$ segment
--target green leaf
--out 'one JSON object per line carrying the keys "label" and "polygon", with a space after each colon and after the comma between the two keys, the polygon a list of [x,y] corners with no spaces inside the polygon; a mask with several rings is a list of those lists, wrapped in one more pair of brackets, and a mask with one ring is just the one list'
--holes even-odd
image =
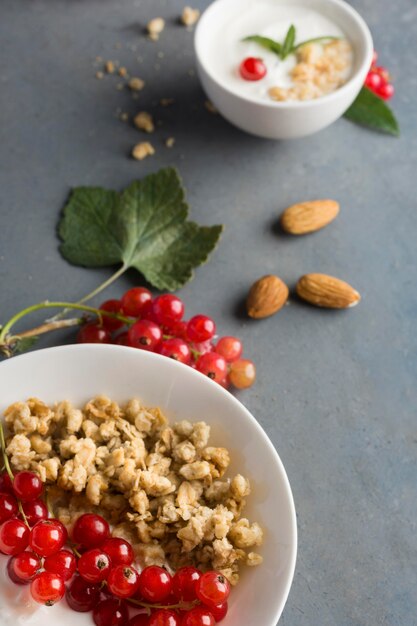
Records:
{"label": "green leaf", "polygon": [[83,187],[74,189],[65,208],[58,229],[62,242],[60,249],[62,255],[72,264],[90,267],[101,267],[122,264],[122,269],[135,268],[152,284],[160,290],[174,290],[182,286],[193,277],[193,269],[205,262],[219,240],[224,226],[203,227],[187,220],[188,208],[180,178],[176,170],[167,168],[132,184],[121,193],[94,187]]}
{"label": "green leaf", "polygon": [[352,122],[368,127],[375,130],[397,136],[400,134],[399,126],[394,114],[388,105],[380,98],[367,88],[363,87],[358,96],[349,109],[345,112],[344,116]]}
{"label": "green leaf", "polygon": [[293,46],[291,52],[295,52],[304,46],[310,44],[315,43],[319,43],[323,41],[339,40],[340,38],[341,37],[329,36],[320,36],[322,37],[317,37],[309,39],[299,43],[298,44]]}
{"label": "green leaf", "polygon": [[272,39],[265,37],[256,35],[252,35],[247,37],[242,40],[245,41],[250,41],[254,42],[258,44],[264,48],[280,56],[282,49],[282,45],[278,42]]}
{"label": "green leaf", "polygon": [[295,40],[296,34],[296,30],[294,26],[295,25],[291,25],[286,35],[284,42],[282,46],[281,57],[283,61],[291,52],[293,48]]}

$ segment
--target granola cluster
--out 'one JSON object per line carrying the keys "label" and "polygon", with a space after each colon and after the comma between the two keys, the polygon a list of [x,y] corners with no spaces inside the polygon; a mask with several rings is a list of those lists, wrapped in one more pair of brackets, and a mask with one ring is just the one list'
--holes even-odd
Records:
{"label": "granola cluster", "polygon": [[352,47],[346,39],[338,39],[326,44],[312,43],[302,46],[297,52],[297,63],[291,72],[293,84],[290,88],[278,87],[273,87],[269,90],[269,94],[272,99],[277,101],[300,100],[307,100],[319,98],[334,91],[344,84],[349,77],[352,64]]}
{"label": "granola cluster", "polygon": [[4,413],[9,433],[6,451],[15,470],[29,469],[38,472],[42,480],[50,485],[48,492],[58,518],[69,528],[81,514],[92,510],[106,517],[111,522],[114,536],[125,538],[133,545],[137,559],[142,566],[154,564],[168,566],[174,570],[184,565],[192,564],[203,570],[218,569],[234,584],[238,582],[240,565],[259,565],[263,558],[253,550],[263,542],[263,531],[259,524],[241,517],[250,488],[249,481],[241,475],[225,478],[231,458],[226,448],[209,446],[210,428],[205,422],[180,421],[170,426],[159,408],[145,408],[138,399],[132,399],[123,407],[103,395],[90,400],[82,410],[73,407],[68,400],[51,407],[36,398],[12,404]]}

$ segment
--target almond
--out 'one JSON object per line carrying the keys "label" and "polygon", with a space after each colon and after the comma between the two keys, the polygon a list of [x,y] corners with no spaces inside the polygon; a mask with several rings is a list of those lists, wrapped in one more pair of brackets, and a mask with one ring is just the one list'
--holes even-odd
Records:
{"label": "almond", "polygon": [[279,311],[284,305],[288,299],[289,291],[287,285],[278,277],[274,275],[266,275],[255,282],[252,286],[249,292],[246,303],[248,315],[253,318],[258,319],[267,317],[272,315]]}
{"label": "almond", "polygon": [[339,203],[333,200],[324,199],[326,200],[317,200],[296,204],[289,207],[284,211],[281,217],[281,225],[284,231],[296,235],[300,235],[314,232],[326,226],[336,218],[339,212]]}
{"label": "almond", "polygon": [[316,306],[328,308],[342,309],[352,307],[358,304],[361,298],[360,294],[352,287],[347,283],[334,277],[323,274],[313,273],[302,276],[298,281],[296,287],[296,291],[299,297]]}

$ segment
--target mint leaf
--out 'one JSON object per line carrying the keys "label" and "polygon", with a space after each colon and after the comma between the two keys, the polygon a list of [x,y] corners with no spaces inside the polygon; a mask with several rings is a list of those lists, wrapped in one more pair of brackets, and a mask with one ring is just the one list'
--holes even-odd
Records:
{"label": "mint leaf", "polygon": [[279,56],[281,55],[282,47],[280,43],[269,38],[257,35],[253,35],[247,37],[242,40],[245,41],[250,41],[254,42],[258,44],[264,48],[274,53],[275,53]]}
{"label": "mint leaf", "polygon": [[287,33],[283,45],[282,43],[281,59],[284,60],[291,52],[293,48],[295,40],[296,34],[296,30],[294,26],[295,25],[291,25]]}
{"label": "mint leaf", "polygon": [[348,119],[353,122],[370,128],[382,132],[397,136],[400,134],[399,126],[394,114],[390,108],[385,102],[366,87],[363,87],[356,99],[344,115]]}
{"label": "mint leaf", "polygon": [[316,43],[325,42],[323,41],[339,40],[340,38],[341,37],[329,36],[320,36],[322,37],[317,37],[309,39],[299,43],[298,44],[293,46],[291,52],[295,52],[304,46],[309,44]]}
{"label": "mint leaf", "polygon": [[203,227],[187,220],[189,208],[185,201],[184,192],[178,173],[173,168],[167,168],[133,183],[121,193],[93,187],[83,187],[74,189],[65,208],[58,229],[62,242],[60,250],[65,259],[73,264],[89,267],[101,267],[122,264],[122,271],[132,267],[141,272],[148,281],[160,290],[174,290],[182,286],[193,277],[193,269],[205,262],[219,240],[223,226]]}

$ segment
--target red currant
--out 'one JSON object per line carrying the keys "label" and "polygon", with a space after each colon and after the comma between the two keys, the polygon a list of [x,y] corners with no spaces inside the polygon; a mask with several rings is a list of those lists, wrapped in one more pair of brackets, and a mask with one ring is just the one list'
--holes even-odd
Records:
{"label": "red currant", "polygon": [[19,585],[23,585],[27,584],[27,581],[20,579],[16,574],[14,570],[14,562],[15,556],[12,556],[9,560],[7,564],[7,573],[11,581],[15,584]]}
{"label": "red currant", "polygon": [[142,613],[135,616],[129,620],[128,625],[129,626],[149,626],[149,620],[150,618],[148,614]]}
{"label": "red currant", "polygon": [[107,582],[110,592],[118,598],[128,598],[133,596],[138,589],[139,583],[139,573],[132,567],[123,565],[119,565],[111,569]]}
{"label": "red currant", "polygon": [[66,528],[60,521],[53,519],[39,521],[32,529],[30,535],[30,546],[35,552],[41,556],[46,557],[50,556],[58,552],[63,547],[67,540],[68,534]]}
{"label": "red currant", "polygon": [[90,322],[82,326],[77,335],[77,343],[111,343],[111,335],[109,331],[105,328],[101,326],[94,322]]}
{"label": "red currant", "polygon": [[110,558],[99,548],[94,548],[81,555],[78,562],[78,569],[80,576],[90,583],[99,583],[107,579],[111,566]]}
{"label": "red currant", "polygon": [[44,561],[44,570],[57,574],[65,581],[70,580],[75,573],[77,564],[74,554],[68,550],[62,550],[48,557]]}
{"label": "red currant", "polygon": [[158,323],[164,326],[170,327],[171,324],[181,321],[184,314],[185,307],[181,299],[172,294],[163,294],[154,299],[153,305],[153,313],[155,318]]}
{"label": "red currant", "polygon": [[160,327],[152,321],[143,319],[136,322],[132,325],[128,331],[128,336],[129,346],[142,349],[149,351],[155,351],[159,345],[162,339],[162,332]]}
{"label": "red currant", "polygon": [[224,358],[215,352],[211,352],[201,355],[198,359],[196,365],[196,369],[216,382],[221,383],[226,378],[227,372],[227,364]]}
{"label": "red currant", "polygon": [[41,568],[41,562],[38,556],[34,553],[29,551],[25,551],[11,558],[9,562],[11,568],[18,579],[23,582],[26,583],[31,581]]}
{"label": "red currant", "polygon": [[103,543],[101,547],[102,551],[110,557],[111,561],[113,567],[117,565],[129,565],[133,562],[134,558],[134,552],[132,546],[126,541],[120,538],[110,538]]}
{"label": "red currant", "polygon": [[229,375],[230,382],[238,389],[244,389],[249,387],[255,382],[256,376],[256,370],[255,366],[253,362],[249,360],[242,359],[231,363]]}
{"label": "red currant", "polygon": [[381,85],[381,86],[377,91],[377,95],[381,97],[382,99],[387,100],[391,99],[393,96],[395,91],[393,85],[389,83],[385,83]]}
{"label": "red currant", "polygon": [[240,358],[243,350],[242,343],[239,339],[234,337],[228,336],[224,336],[219,339],[215,348],[215,351],[219,354],[224,357],[227,362],[232,362]]}
{"label": "red currant", "polygon": [[195,589],[196,583],[200,578],[202,574],[199,570],[191,566],[186,566],[177,570],[173,578],[173,591],[177,600],[182,601],[189,602],[193,601],[197,598]]}
{"label": "red currant", "polygon": [[377,66],[373,68],[373,72],[374,71],[380,75],[384,83],[385,81],[386,83],[390,81],[390,74],[386,67],[381,66]]}
{"label": "red currant", "polygon": [[184,339],[182,340],[187,340],[187,326],[188,322],[183,321],[179,321],[179,322],[172,323],[169,328],[170,334],[174,335],[177,338]]}
{"label": "red currant", "polygon": [[41,495],[43,488],[42,482],[38,475],[28,471],[20,471],[14,476],[13,485],[13,489],[16,496],[19,499],[23,502],[28,502],[37,499]]}
{"label": "red currant", "polygon": [[206,608],[199,606],[186,612],[182,619],[181,626],[215,626],[215,621],[213,616],[210,611]]}
{"label": "red currant", "polygon": [[147,566],[141,573],[139,584],[139,592],[145,601],[155,603],[159,603],[166,599],[170,595],[172,588],[172,577],[164,568],[157,566]]}
{"label": "red currant", "polygon": [[46,504],[42,500],[38,499],[32,501],[23,503],[22,506],[24,512],[27,520],[30,526],[34,526],[38,521],[44,520],[48,518],[48,510]]}
{"label": "red currant", "polygon": [[248,81],[256,81],[260,80],[266,76],[267,70],[266,66],[262,59],[253,57],[249,57],[244,59],[239,67],[239,71],[242,78]]}
{"label": "red currant", "polygon": [[123,313],[128,316],[135,317],[141,316],[143,312],[144,306],[152,301],[152,297],[151,293],[148,289],[141,287],[134,287],[126,292],[121,299],[121,305]]}
{"label": "red currant", "polygon": [[110,530],[108,522],[100,516],[92,513],[88,513],[80,516],[75,523],[72,534],[73,541],[78,544],[86,548],[92,548],[101,546],[110,536]]}
{"label": "red currant", "polygon": [[208,340],[204,342],[194,343],[193,342],[192,347],[195,352],[200,354],[197,356],[200,356],[209,352],[212,352],[214,348],[212,343],[211,340]]}
{"label": "red currant", "polygon": [[34,600],[39,603],[47,606],[51,606],[60,600],[61,600],[65,592],[65,585],[63,579],[59,576],[50,572],[44,571],[37,574],[31,583],[31,594]]}
{"label": "red currant", "polygon": [[214,322],[211,318],[201,314],[195,316],[190,319],[187,325],[187,335],[190,340],[194,342],[204,342],[208,340],[212,339],[216,331],[216,327]]}
{"label": "red currant", "polygon": [[99,601],[100,595],[100,587],[86,582],[80,576],[76,576],[68,588],[66,594],[66,599],[68,604],[74,611],[81,612],[87,612],[92,610],[96,606]]}
{"label": "red currant", "polygon": [[121,333],[115,338],[113,343],[117,345],[129,346],[128,336],[128,332],[126,331]]}
{"label": "red currant", "polygon": [[163,355],[188,365],[191,361],[191,351],[187,343],[183,340],[179,338],[171,338],[162,342],[158,352]]}
{"label": "red currant", "polygon": [[365,85],[370,89],[373,91],[375,91],[379,89],[383,83],[383,79],[382,79],[381,75],[374,71],[370,71],[367,76],[365,81]]}
{"label": "red currant", "polygon": [[0,492],[3,493],[14,493],[13,490],[12,481],[10,477],[7,472],[4,472],[0,474]]}
{"label": "red currant", "polygon": [[[115,299],[111,299],[106,301],[100,305],[99,309],[111,313],[119,314],[122,312],[121,305],[121,301]],[[124,322],[104,315],[102,318],[102,323],[103,327],[111,332],[113,332],[119,329],[124,326]]]}
{"label": "red currant", "polygon": [[149,626],[180,626],[180,618],[177,613],[171,610],[164,609],[160,609],[155,612],[151,616],[149,620]]}
{"label": "red currant", "polygon": [[14,496],[10,493],[0,493],[0,524],[16,515],[18,511],[18,507],[17,502]]}
{"label": "red currant", "polygon": [[5,521],[0,527],[0,552],[7,555],[16,555],[25,550],[28,544],[30,532],[28,528],[24,522],[16,518],[12,518]]}
{"label": "red currant", "polygon": [[124,626],[128,620],[128,609],[125,603],[115,599],[107,599],[102,601],[94,608],[93,615],[93,619],[96,626]]}
{"label": "red currant", "polygon": [[213,606],[217,606],[226,602],[230,594],[230,583],[223,575],[215,571],[208,571],[202,575],[196,585],[196,594],[199,600],[204,604],[210,607]]}
{"label": "red currant", "polygon": [[214,618],[216,623],[222,621],[227,614],[228,610],[228,604],[229,603],[225,602],[224,603],[216,606],[212,606],[210,607],[210,611]]}

